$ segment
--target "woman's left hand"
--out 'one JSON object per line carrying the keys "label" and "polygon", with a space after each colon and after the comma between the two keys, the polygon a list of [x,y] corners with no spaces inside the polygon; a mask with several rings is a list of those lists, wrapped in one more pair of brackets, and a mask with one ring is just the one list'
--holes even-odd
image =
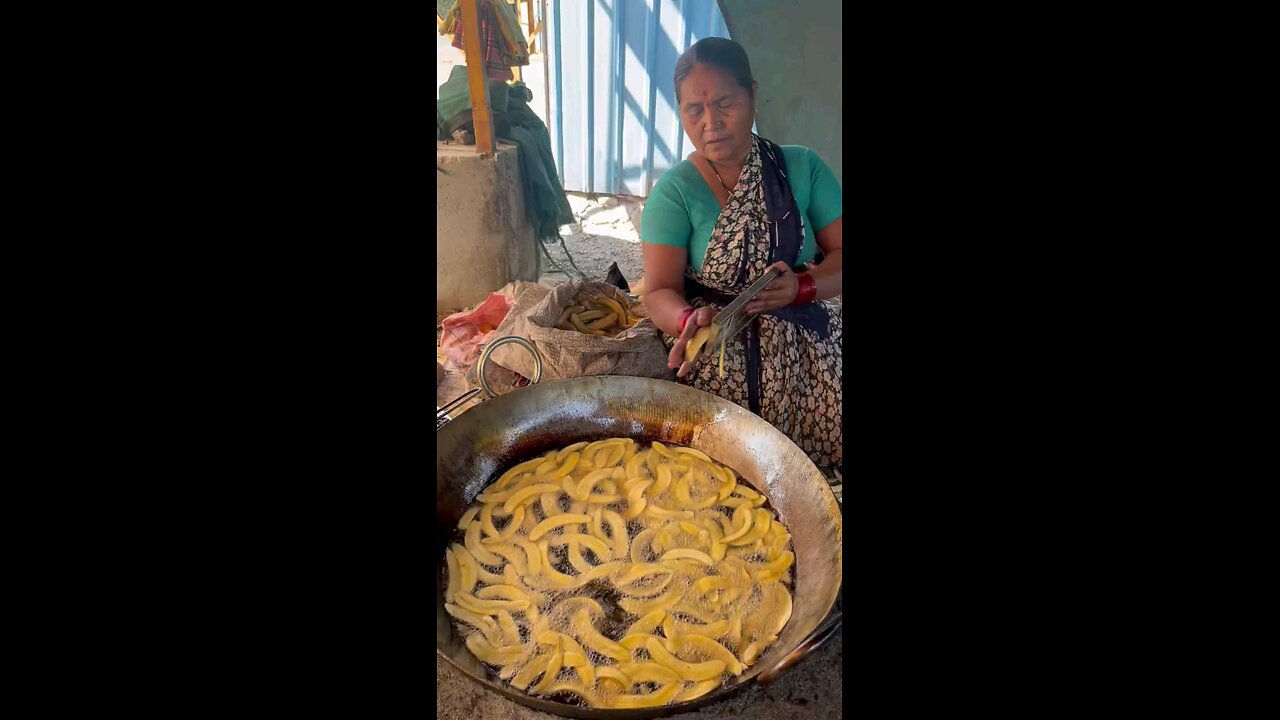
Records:
{"label": "woman's left hand", "polygon": [[781,270],[783,274],[776,278],[749,302],[745,308],[746,312],[753,314],[763,313],[782,308],[791,304],[797,296],[799,289],[799,282],[795,274],[785,262],[779,261],[772,266]]}

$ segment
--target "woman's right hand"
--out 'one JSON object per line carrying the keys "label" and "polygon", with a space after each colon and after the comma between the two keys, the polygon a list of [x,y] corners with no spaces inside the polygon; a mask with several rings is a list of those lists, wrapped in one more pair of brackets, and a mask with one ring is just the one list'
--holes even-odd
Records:
{"label": "woman's right hand", "polygon": [[682,379],[692,367],[690,363],[684,361],[684,350],[688,342],[699,328],[711,325],[716,313],[715,308],[704,306],[695,310],[689,317],[681,334],[672,348],[668,360],[668,368],[678,368],[677,377]]}

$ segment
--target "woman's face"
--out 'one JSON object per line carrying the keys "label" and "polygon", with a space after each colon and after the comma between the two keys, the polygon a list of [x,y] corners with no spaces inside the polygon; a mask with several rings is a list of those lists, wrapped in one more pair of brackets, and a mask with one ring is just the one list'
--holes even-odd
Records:
{"label": "woman's face", "polygon": [[751,145],[751,128],[754,121],[754,112],[752,95],[757,85],[753,82],[751,92],[742,87],[727,73],[717,68],[701,63],[695,63],[692,70],[681,83],[678,94],[683,128],[699,153],[713,162],[729,165],[740,165],[745,159]]}

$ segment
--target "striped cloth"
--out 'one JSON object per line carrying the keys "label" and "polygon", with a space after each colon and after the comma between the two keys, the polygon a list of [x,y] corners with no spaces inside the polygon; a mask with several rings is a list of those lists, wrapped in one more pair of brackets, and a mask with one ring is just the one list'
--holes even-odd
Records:
{"label": "striped cloth", "polygon": [[501,31],[502,49],[506,64],[512,66],[518,65],[523,66],[529,65],[529,49],[514,6],[503,0],[498,0],[493,6],[497,23]]}
{"label": "striped cloth", "polygon": [[[477,5],[480,35],[486,74],[490,79],[509,81],[515,78],[511,65],[528,65],[528,47],[515,19],[514,13],[504,0],[497,0],[511,17],[499,17],[500,12],[490,0],[478,0]],[[453,47],[465,50],[464,30],[460,18],[460,9],[455,5],[441,27],[441,34],[454,34]],[[510,35],[513,27],[518,38]]]}

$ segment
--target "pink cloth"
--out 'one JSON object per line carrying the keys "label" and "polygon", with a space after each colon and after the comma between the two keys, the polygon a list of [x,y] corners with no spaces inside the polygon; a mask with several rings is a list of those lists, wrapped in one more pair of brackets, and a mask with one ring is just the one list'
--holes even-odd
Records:
{"label": "pink cloth", "polygon": [[491,293],[486,300],[473,310],[454,314],[445,318],[442,323],[441,349],[454,370],[465,371],[474,365],[485,345],[492,337],[494,332],[514,305],[513,299],[498,293]]}

